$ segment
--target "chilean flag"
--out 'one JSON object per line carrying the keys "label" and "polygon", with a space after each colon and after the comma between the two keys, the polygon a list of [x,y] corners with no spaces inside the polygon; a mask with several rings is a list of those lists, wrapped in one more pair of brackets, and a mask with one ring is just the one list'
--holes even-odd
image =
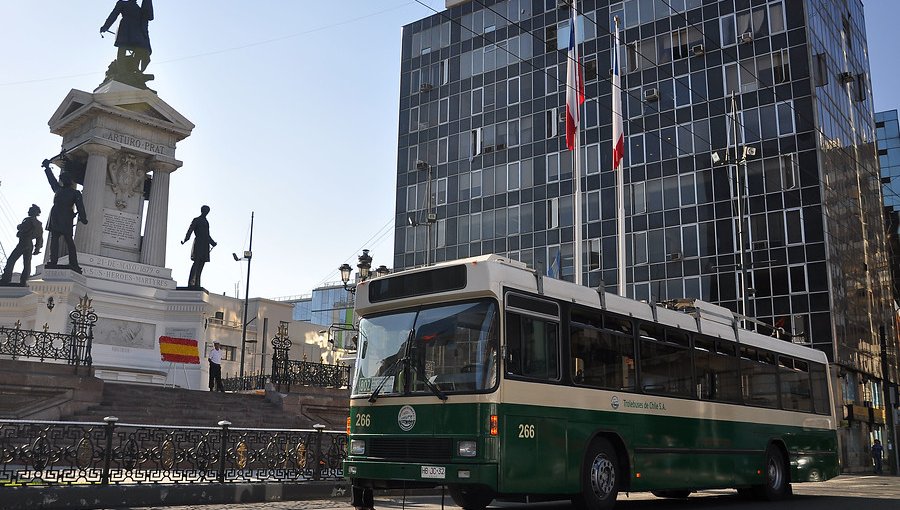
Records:
{"label": "chilean flag", "polygon": [[577,133],[579,125],[579,117],[580,107],[585,101],[585,97],[583,73],[577,43],[577,17],[576,0],[571,0],[570,8],[571,14],[570,21],[569,42],[567,60],[566,126],[566,143],[569,150],[575,150]]}
{"label": "chilean flag", "polygon": [[613,131],[612,135],[613,145],[613,155],[612,162],[613,170],[621,170],[624,156],[624,141],[621,90],[620,63],[620,44],[618,22],[616,18],[615,36],[612,67],[613,74],[612,81],[612,123]]}

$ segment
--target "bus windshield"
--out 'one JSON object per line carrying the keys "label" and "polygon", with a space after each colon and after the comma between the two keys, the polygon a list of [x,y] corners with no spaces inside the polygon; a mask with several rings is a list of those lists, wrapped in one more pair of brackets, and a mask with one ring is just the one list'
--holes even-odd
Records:
{"label": "bus windshield", "polygon": [[483,392],[496,388],[498,375],[499,324],[496,302],[486,299],[433,306],[363,318],[360,322],[360,345],[353,391],[354,396],[370,395],[374,397],[388,395],[433,394],[443,399],[445,394]]}

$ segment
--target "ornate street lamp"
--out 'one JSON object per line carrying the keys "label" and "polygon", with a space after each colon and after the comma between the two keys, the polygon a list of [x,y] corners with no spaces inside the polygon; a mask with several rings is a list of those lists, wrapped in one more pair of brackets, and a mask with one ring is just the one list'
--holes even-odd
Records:
{"label": "ornate street lamp", "polygon": [[[373,275],[371,271],[372,263],[372,259],[368,249],[363,249],[362,254],[358,256],[357,273],[357,283],[365,281]],[[352,267],[349,264],[345,263],[338,268],[341,274],[341,280],[345,290],[355,294],[356,288],[356,283],[352,284],[349,283],[352,271]],[[380,277],[385,276],[391,272],[384,264],[374,270],[375,277]]]}

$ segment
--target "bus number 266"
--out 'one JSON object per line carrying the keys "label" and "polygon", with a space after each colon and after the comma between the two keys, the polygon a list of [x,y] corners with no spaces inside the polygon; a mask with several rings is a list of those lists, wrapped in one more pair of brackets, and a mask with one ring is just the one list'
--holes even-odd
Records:
{"label": "bus number 266", "polygon": [[521,438],[531,439],[535,437],[535,426],[532,424],[518,424],[518,437]]}
{"label": "bus number 266", "polygon": [[369,427],[371,423],[371,419],[369,414],[357,414],[356,427]]}

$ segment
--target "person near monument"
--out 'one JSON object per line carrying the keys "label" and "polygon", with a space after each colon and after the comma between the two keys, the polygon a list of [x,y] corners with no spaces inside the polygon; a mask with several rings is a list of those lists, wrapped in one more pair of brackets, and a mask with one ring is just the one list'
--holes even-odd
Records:
{"label": "person near monument", "polygon": [[[122,17],[117,29],[115,45],[118,49],[117,60],[121,65],[129,62],[128,58],[135,64],[131,66],[134,70],[139,70],[142,74],[146,69],[149,63],[152,50],[149,37],[149,21],[154,19],[152,0],[143,0],[140,6],[136,0],[118,0],[115,6],[103,25],[100,29],[101,35],[109,29],[118,17]],[[132,56],[128,57],[126,53],[131,50]]]}
{"label": "person near monument", "polygon": [[76,210],[80,223],[88,224],[81,193],[76,188],[76,184],[68,172],[62,169],[58,181],[50,168],[50,161],[45,159],[42,164],[49,183],[55,194],[46,229],[50,232],[48,269],[58,266],[59,250],[59,238],[63,237],[66,243],[69,260],[69,268],[79,273],[83,272],[78,263],[76,249],[73,236],[73,222]]}
{"label": "person near monument", "polygon": [[0,280],[0,284],[10,284],[14,266],[19,257],[24,261],[20,279],[20,284],[25,285],[31,271],[31,255],[38,255],[43,245],[43,223],[36,218],[41,212],[40,208],[33,203],[28,211],[28,215],[17,228],[18,245],[10,254]]}
{"label": "person near monument", "polygon": [[873,459],[874,465],[874,473],[881,476],[883,469],[883,447],[879,439],[875,439],[873,444],[871,448],[871,455]]}
{"label": "person near monument", "polygon": [[190,225],[182,244],[186,243],[190,238],[192,233],[194,236],[194,240],[191,253],[191,259],[193,262],[190,272],[188,286],[190,288],[201,288],[201,276],[204,265],[210,260],[210,250],[218,244],[211,237],[209,231],[209,224],[206,218],[210,211],[210,207],[204,204],[201,208],[201,215],[193,219]]}
{"label": "person near monument", "polygon": [[214,347],[208,356],[209,368],[209,391],[225,392],[221,376],[221,370],[222,352],[219,341],[214,341]]}

